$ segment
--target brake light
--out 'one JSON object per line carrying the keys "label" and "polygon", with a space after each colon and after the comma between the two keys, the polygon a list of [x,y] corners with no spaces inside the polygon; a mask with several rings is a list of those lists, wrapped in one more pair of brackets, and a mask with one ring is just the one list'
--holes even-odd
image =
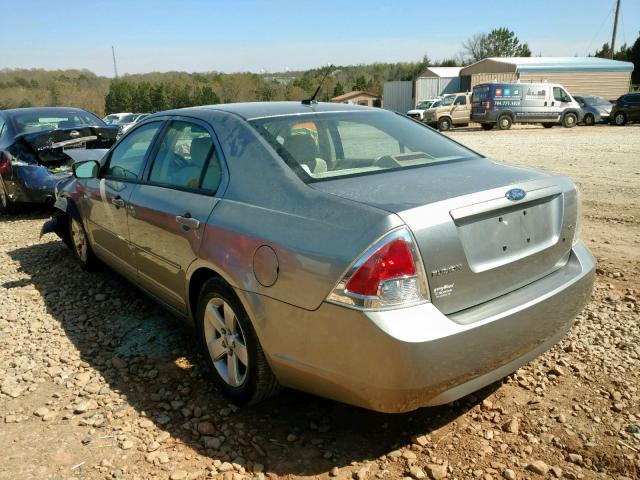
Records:
{"label": "brake light", "polygon": [[485,106],[486,111],[491,111],[492,106],[491,104],[491,100],[488,99],[486,103],[486,108]]}
{"label": "brake light", "polygon": [[412,236],[405,227],[387,235],[373,245],[354,263],[336,286],[327,299],[332,302],[348,305],[354,308],[378,310],[395,307],[402,307],[425,302],[429,300],[426,278],[420,257]]}
{"label": "brake light", "polygon": [[9,171],[10,167],[9,159],[7,154],[4,152],[0,152],[0,175],[5,174]]}
{"label": "brake light", "polygon": [[369,257],[357,270],[346,284],[346,290],[355,294],[372,296],[377,295],[379,285],[385,280],[415,275],[415,265],[411,254],[405,241],[401,239],[396,239],[382,246]]}

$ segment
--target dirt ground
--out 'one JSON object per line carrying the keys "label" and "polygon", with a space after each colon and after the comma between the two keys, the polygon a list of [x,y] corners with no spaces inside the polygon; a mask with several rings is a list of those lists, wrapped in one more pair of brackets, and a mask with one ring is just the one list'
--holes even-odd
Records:
{"label": "dirt ground", "polygon": [[107,270],[91,274],[81,271],[63,244],[51,235],[38,239],[39,228],[50,213],[40,211],[0,217],[0,479],[148,479],[341,478],[523,479],[530,478],[640,479],[640,325],[638,299],[640,256],[640,125],[619,128],[607,126],[545,129],[532,127],[486,132],[470,128],[451,132],[451,137],[497,160],[569,175],[581,187],[583,207],[582,237],[599,261],[594,296],[567,337],[546,354],[502,381],[450,405],[399,415],[378,414],[294,391],[285,391],[261,405],[239,409],[229,404],[209,383],[204,362],[195,349],[192,334],[120,277]]}

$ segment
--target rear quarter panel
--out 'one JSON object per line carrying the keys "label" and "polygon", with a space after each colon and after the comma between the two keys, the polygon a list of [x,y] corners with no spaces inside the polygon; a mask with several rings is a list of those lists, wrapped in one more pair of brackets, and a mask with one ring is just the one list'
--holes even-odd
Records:
{"label": "rear quarter panel", "polygon": [[[199,257],[190,267],[188,276],[201,267],[213,268],[235,288],[258,293],[310,310],[318,308],[350,264],[371,244],[386,232],[403,223],[395,214],[313,189],[301,181],[246,121],[232,114],[212,110],[208,119],[216,132],[229,173],[229,183],[221,199],[213,210],[207,223]],[[278,261],[278,278],[272,286],[266,287],[258,282],[254,273],[253,256],[260,245],[267,245],[275,251]]]}

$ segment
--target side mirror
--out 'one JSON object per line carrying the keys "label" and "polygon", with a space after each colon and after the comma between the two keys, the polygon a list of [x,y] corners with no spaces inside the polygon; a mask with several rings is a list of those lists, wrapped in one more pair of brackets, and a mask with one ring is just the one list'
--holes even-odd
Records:
{"label": "side mirror", "polygon": [[83,179],[96,178],[99,172],[100,168],[100,163],[95,160],[87,160],[78,162],[72,165],[72,169],[74,177],[78,179]]}

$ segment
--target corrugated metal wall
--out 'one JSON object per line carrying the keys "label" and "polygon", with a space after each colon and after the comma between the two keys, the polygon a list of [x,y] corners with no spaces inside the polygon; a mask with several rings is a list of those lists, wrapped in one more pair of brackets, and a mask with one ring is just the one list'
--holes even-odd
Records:
{"label": "corrugated metal wall", "polygon": [[564,86],[573,95],[597,95],[611,100],[616,99],[629,91],[631,72],[565,72],[561,73],[553,72],[546,73],[542,72],[536,72],[535,74],[529,73],[523,73],[519,75],[522,82],[541,82],[558,83]]}
{"label": "corrugated metal wall", "polygon": [[387,82],[384,84],[383,95],[383,108],[389,110],[404,113],[414,108],[415,104],[413,92],[413,82],[409,81],[396,81],[392,82]]}
{"label": "corrugated metal wall", "polygon": [[460,91],[460,77],[420,77],[416,79],[415,90],[415,95],[416,103],[425,100],[433,98],[449,93],[455,93]]}
{"label": "corrugated metal wall", "polygon": [[471,75],[471,82],[470,89],[472,89],[475,85],[483,83],[489,83],[494,81],[501,82],[510,82],[518,80],[518,74],[514,72],[505,72],[501,73],[497,72],[495,73],[480,73]]}

